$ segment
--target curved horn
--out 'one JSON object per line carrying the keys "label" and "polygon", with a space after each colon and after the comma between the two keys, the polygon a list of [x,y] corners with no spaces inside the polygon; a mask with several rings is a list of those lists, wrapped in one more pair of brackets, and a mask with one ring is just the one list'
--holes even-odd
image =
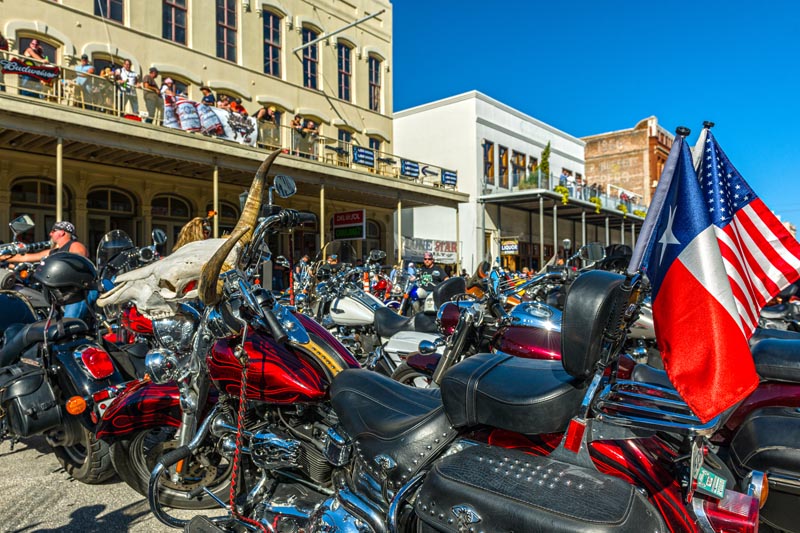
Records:
{"label": "curved horn", "polygon": [[272,163],[281,152],[280,150],[274,150],[260,165],[255,175],[246,201],[239,220],[228,238],[212,256],[202,269],[198,287],[198,294],[201,301],[207,305],[215,305],[222,297],[222,287],[218,280],[220,273],[231,268],[230,265],[225,265],[225,260],[240,239],[244,245],[248,244],[252,238],[252,231],[255,225],[261,205],[264,183]]}

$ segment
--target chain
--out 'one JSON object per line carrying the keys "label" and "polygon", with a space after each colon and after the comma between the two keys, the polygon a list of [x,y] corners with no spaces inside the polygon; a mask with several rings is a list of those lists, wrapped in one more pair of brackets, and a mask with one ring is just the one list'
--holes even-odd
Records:
{"label": "chain", "polygon": [[[235,440],[235,448],[232,463],[231,482],[230,486],[229,501],[231,514],[237,519],[252,526],[265,533],[275,533],[272,528],[262,523],[244,516],[239,513],[235,505],[236,485],[239,463],[239,459],[244,418],[246,403],[246,391],[248,364],[248,359],[245,351],[241,345],[237,349],[239,359],[242,365],[242,373],[240,385],[240,391],[239,404],[237,418],[237,428]],[[244,344],[244,334],[242,341]]]}

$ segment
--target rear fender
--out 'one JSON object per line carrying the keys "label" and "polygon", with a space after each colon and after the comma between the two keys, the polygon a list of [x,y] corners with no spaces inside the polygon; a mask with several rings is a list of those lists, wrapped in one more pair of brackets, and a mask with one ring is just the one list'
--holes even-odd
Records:
{"label": "rear fender", "polygon": [[150,381],[137,380],[130,382],[122,392],[111,403],[105,411],[102,420],[97,424],[96,434],[99,439],[110,441],[122,439],[143,429],[167,426],[179,427],[181,423],[182,412],[180,406],[180,397],[178,387],[174,383],[162,384],[155,384]]}

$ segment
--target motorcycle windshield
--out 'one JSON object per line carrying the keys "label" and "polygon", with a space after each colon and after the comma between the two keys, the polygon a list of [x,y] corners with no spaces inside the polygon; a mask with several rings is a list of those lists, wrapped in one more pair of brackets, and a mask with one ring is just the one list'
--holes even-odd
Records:
{"label": "motorcycle windshield", "polygon": [[134,244],[132,240],[125,231],[119,229],[115,229],[103,236],[98,245],[96,256],[96,263],[99,270],[111,261],[120,252],[134,248]]}

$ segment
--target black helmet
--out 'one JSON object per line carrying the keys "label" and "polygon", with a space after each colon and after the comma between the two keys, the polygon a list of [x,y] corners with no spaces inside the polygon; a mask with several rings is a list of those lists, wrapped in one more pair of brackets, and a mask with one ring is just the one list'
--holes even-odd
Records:
{"label": "black helmet", "polygon": [[121,252],[135,248],[134,243],[124,230],[115,229],[103,236],[103,237],[98,245],[96,259],[98,268],[102,269],[107,264],[116,256]]}
{"label": "black helmet", "polygon": [[89,290],[93,288],[97,273],[94,266],[90,260],[80,255],[72,253],[57,253],[44,258],[33,274],[33,278],[42,285],[46,296],[59,305],[65,305],[84,300]]}

